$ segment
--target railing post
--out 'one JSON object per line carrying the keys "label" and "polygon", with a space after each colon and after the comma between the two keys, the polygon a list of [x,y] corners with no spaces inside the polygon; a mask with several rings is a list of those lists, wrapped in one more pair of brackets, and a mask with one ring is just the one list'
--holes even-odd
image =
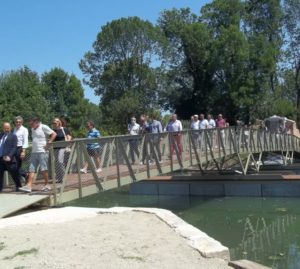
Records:
{"label": "railing post", "polygon": [[119,138],[116,137],[114,140],[116,151],[116,159],[117,175],[117,182],[119,188],[121,185],[120,173],[119,160]]}
{"label": "railing post", "polygon": [[81,169],[80,157],[81,158],[79,146],[77,141],[75,149],[76,151],[76,161],[78,177],[78,186],[79,186],[78,190],[79,198],[82,198],[82,181],[80,169]]}
{"label": "railing post", "polygon": [[56,181],[56,177],[55,164],[54,153],[53,144],[51,144],[49,150],[50,159],[51,169],[51,173],[53,186],[54,202],[55,207],[57,204],[57,194]]}

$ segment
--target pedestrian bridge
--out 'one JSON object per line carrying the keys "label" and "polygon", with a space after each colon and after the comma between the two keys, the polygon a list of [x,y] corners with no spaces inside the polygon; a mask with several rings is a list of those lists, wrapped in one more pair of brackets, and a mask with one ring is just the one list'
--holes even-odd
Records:
{"label": "pedestrian bridge", "polygon": [[[221,173],[233,169],[238,173],[246,175],[250,170],[258,173],[265,160],[264,155],[271,153],[280,153],[283,165],[292,165],[294,152],[300,152],[300,141],[298,137],[287,134],[271,133],[261,129],[252,129],[229,127],[225,128],[209,129],[198,131],[186,130],[174,133],[168,132],[157,134],[149,134],[133,136],[129,135],[102,137],[98,139],[78,139],[68,142],[57,142],[52,144],[50,148],[50,165],[49,172],[52,179],[62,178],[62,183],[58,184],[56,180],[52,180],[52,191],[45,194],[40,191],[43,181],[38,173],[32,193],[22,195],[46,195],[50,205],[55,205],[96,193],[130,184],[139,181],[190,168],[197,170],[204,175],[212,171]],[[93,143],[99,144],[99,154],[102,171],[96,171],[95,159],[88,154],[87,145]],[[68,147],[71,151],[65,152],[63,169],[59,168],[59,162],[55,147]],[[80,170],[85,162],[89,163],[87,173],[81,173]],[[28,164],[28,160],[24,162],[25,169]],[[10,193],[11,191],[8,187],[5,192]]]}

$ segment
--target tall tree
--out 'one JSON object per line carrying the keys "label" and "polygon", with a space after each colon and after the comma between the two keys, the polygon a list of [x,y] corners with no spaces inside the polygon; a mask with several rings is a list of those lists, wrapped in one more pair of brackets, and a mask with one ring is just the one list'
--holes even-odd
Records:
{"label": "tall tree", "polygon": [[290,74],[293,79],[293,83],[289,86],[294,89],[297,97],[296,105],[297,103],[297,125],[300,129],[300,2],[297,0],[284,0],[284,14],[285,12],[284,21],[284,28],[286,36],[285,37],[286,48],[285,55],[285,61],[287,68],[293,70]]}
{"label": "tall tree", "polygon": [[173,9],[162,13],[158,21],[160,26],[163,30],[169,42],[169,49],[165,54],[165,60],[167,67],[164,73],[165,79],[165,90],[164,95],[166,99],[166,103],[169,103],[169,108],[175,109],[177,114],[184,118],[188,118],[196,112],[205,111],[209,110],[213,94],[213,89],[214,59],[214,53],[212,43],[212,37],[206,26],[198,21],[198,17],[187,9]]}
{"label": "tall tree", "polygon": [[[134,96],[139,102],[133,102],[136,106],[133,111],[149,110],[156,106],[158,101],[157,88],[156,68],[160,65],[160,59],[163,43],[163,39],[161,34],[159,28],[153,26],[150,22],[141,20],[137,16],[115,20],[105,25],[97,35],[97,39],[93,45],[93,51],[90,51],[85,54],[79,65],[82,71],[88,77],[83,81],[94,89],[96,94],[100,96],[100,106],[105,120],[113,121],[118,125],[125,126],[125,122],[119,123],[116,113],[113,119],[109,107],[113,104],[118,104],[122,107],[127,107],[120,103],[121,102],[127,100],[127,96]],[[125,113],[127,112],[118,110],[123,118],[124,112],[127,117],[131,117]]]}
{"label": "tall tree", "polygon": [[[49,72],[45,72],[42,76],[41,80],[45,89],[44,96],[48,103],[48,105],[55,116],[65,116],[69,118],[69,122],[70,126],[73,130],[77,130],[84,126],[86,121],[91,115],[89,115],[92,104],[88,102],[88,100],[84,98],[84,90],[82,86],[80,81],[74,75],[70,75],[62,69],[58,68],[52,68]],[[100,112],[98,107],[98,110],[93,116],[92,120],[99,122],[99,118]]]}
{"label": "tall tree", "polygon": [[248,40],[250,50],[249,71],[249,77],[256,96],[253,104],[250,108],[250,112],[254,118],[254,116],[269,116],[267,115],[263,115],[261,108],[267,105],[268,97],[275,92],[278,83],[277,76],[277,68],[280,57],[282,42],[282,26],[283,12],[280,4],[280,0],[257,1],[249,0],[245,2],[245,14],[243,22],[244,30]]}

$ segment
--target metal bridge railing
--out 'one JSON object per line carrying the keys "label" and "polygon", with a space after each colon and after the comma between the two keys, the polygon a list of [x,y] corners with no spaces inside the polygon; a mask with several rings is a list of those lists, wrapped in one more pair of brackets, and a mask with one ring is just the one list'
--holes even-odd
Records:
{"label": "metal bridge railing", "polygon": [[[93,139],[76,139],[72,141],[52,143],[49,150],[49,175],[53,188],[53,192],[56,200],[63,195],[65,189],[77,189],[81,198],[84,186],[96,185],[100,191],[107,188],[118,187],[133,182],[192,166],[196,166],[203,173],[208,170],[223,170],[229,168],[228,159],[232,163],[240,165],[243,173],[247,173],[249,167],[254,163],[254,167],[258,172],[263,152],[280,152],[285,154],[285,161],[291,160],[295,151],[300,151],[300,145],[299,138],[286,134],[269,133],[263,130],[248,129],[244,128],[229,127],[203,130],[186,130],[179,132],[165,132],[157,134],[110,136]],[[26,158],[23,162],[23,169],[27,170],[29,165],[30,149],[28,149]],[[38,172],[35,183],[43,182],[42,176]],[[87,163],[87,171],[81,170]],[[8,185],[12,181],[8,179]]]}

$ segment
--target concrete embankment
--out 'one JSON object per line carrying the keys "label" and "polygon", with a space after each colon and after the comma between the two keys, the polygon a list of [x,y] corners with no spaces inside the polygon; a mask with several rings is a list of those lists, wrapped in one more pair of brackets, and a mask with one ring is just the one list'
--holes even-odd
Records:
{"label": "concrete embankment", "polygon": [[167,210],[153,208],[114,208],[108,209],[67,207],[56,209],[50,209],[26,214],[0,220],[1,238],[0,252],[1,268],[14,268],[18,267],[31,268],[204,268],[209,269],[228,268],[229,250],[220,243],[186,222]]}

